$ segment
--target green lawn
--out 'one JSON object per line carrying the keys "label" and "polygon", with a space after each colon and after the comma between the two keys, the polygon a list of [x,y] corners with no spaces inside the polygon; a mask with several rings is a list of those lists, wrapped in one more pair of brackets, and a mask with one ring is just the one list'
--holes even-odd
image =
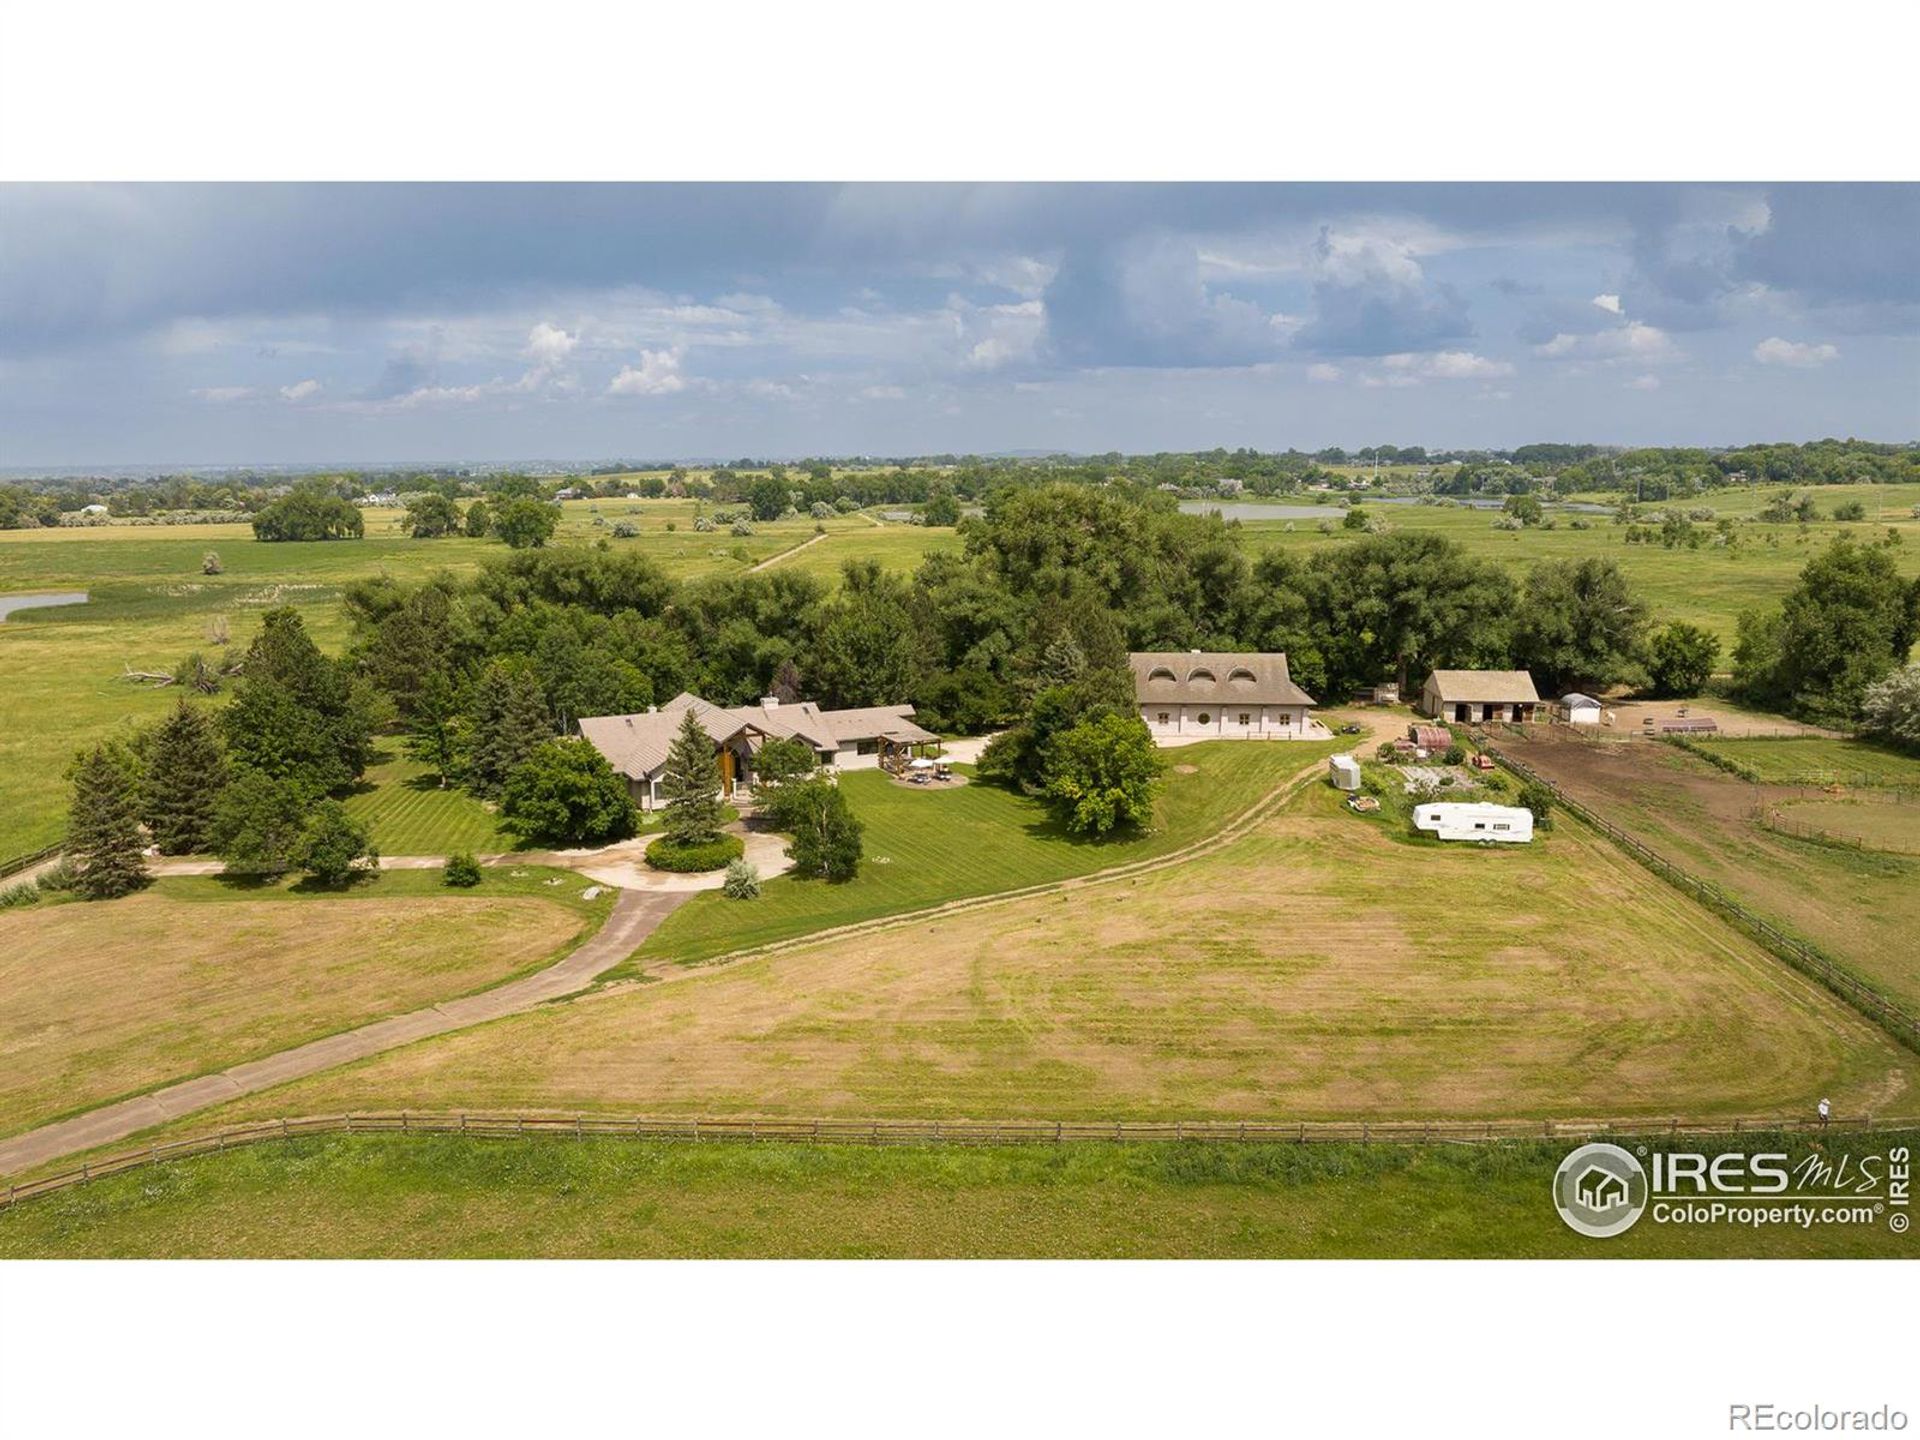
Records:
{"label": "green lawn", "polygon": [[430,768],[404,758],[392,741],[380,760],[366,771],[362,785],[345,802],[348,812],[371,827],[375,847],[385,855],[444,855],[458,850],[483,854],[510,851],[519,842],[500,826],[497,815],[463,789],[453,786],[441,787]]}
{"label": "green lawn", "polygon": [[1742,777],[1762,783],[1821,785],[1836,783],[1920,788],[1920,756],[1909,755],[1865,741],[1813,737],[1773,739],[1695,739],[1692,748],[1736,765]]}
{"label": "green lawn", "polygon": [[1193,773],[1169,773],[1151,832],[1101,844],[1072,838],[1055,823],[1039,801],[978,782],[953,791],[925,791],[894,784],[880,771],[852,772],[841,777],[851,808],[866,827],[864,860],[857,879],[838,886],[784,875],[769,881],[755,902],[730,901],[717,892],[701,894],[670,916],[635,956],[640,963],[666,958],[691,961],[831,927],[1070,877],[1166,853],[1211,835],[1287,777],[1344,746],[1333,742],[1256,743],[1219,741],[1167,751],[1175,767],[1193,767]]}
{"label": "green lawn", "polygon": [[[1711,1258],[1913,1257],[1917,1244],[1880,1226],[1800,1229],[1641,1223],[1618,1239],[1593,1241],[1566,1229],[1549,1202],[1551,1176],[1571,1143],[1517,1142],[1480,1146],[1089,1144],[1025,1148],[843,1147],[539,1139],[342,1136],[293,1140],[132,1171],[0,1210],[0,1257],[383,1257],[654,1257]],[[1688,1143],[1706,1152],[1762,1145],[1804,1155],[1804,1139],[1746,1136]],[[1920,1135],[1880,1135],[1872,1149],[1918,1142]]]}

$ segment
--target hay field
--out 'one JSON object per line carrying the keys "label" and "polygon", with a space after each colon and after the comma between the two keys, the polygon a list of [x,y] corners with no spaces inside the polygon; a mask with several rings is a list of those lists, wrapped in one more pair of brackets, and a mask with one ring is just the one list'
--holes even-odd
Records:
{"label": "hay field", "polygon": [[1318,785],[1244,839],[1203,858],[1138,877],[924,922],[601,995],[429,1042],[199,1117],[208,1125],[257,1116],[387,1107],[592,1109],[637,1112],[944,1117],[1315,1118],[1601,1117],[1798,1113],[1826,1094],[1843,1110],[1887,1114],[1912,1103],[1908,1057],[1885,1036],[1579,827],[1565,823],[1543,843],[1518,851],[1408,845],[1349,815]]}
{"label": "hay field", "polygon": [[583,931],[579,909],[530,894],[493,894],[505,881],[467,896],[419,893],[424,882],[410,878],[381,897],[288,897],[270,890],[260,899],[227,889],[219,901],[197,899],[220,882],[164,882],[147,892],[115,902],[45,904],[0,915],[0,1134],[25,1130],[66,1114],[297,1045],[382,1016],[468,993],[536,966]]}

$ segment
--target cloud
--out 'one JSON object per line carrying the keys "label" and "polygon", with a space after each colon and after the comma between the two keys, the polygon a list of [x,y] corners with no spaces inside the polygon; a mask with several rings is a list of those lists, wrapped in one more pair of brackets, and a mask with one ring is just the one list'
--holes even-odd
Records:
{"label": "cloud", "polygon": [[1799,368],[1815,368],[1838,358],[1839,350],[1830,343],[1816,344],[1793,342],[1777,336],[1764,339],[1755,346],[1752,353],[1755,360],[1762,364]]}
{"label": "cloud", "polygon": [[1402,241],[1371,233],[1347,234],[1323,226],[1312,247],[1312,310],[1293,338],[1296,348],[1328,355],[1383,355],[1440,348],[1447,342],[1467,338],[1474,333],[1465,301],[1451,285],[1430,282],[1412,249]]}
{"label": "cloud", "polygon": [[210,403],[221,404],[231,403],[251,397],[255,392],[253,387],[245,386],[222,386],[196,389],[192,392],[195,397]]}
{"label": "cloud", "polygon": [[1457,380],[1495,379],[1513,375],[1516,371],[1511,363],[1495,360],[1466,351],[1450,350],[1427,354],[1399,353],[1385,356],[1382,363],[1386,369],[1399,375],[1422,379]]}
{"label": "cloud", "polygon": [[1553,359],[1570,358],[1610,363],[1666,363],[1682,358],[1682,352],[1667,333],[1659,328],[1639,321],[1627,321],[1624,325],[1585,335],[1562,332],[1534,348],[1537,355]]}
{"label": "cloud", "polygon": [[1307,366],[1306,377],[1311,383],[1337,383],[1342,377],[1342,370],[1336,365],[1320,362]]}
{"label": "cloud", "polygon": [[903,387],[891,385],[872,385],[864,388],[857,392],[857,397],[864,400],[887,401],[904,400],[907,394]]}
{"label": "cloud", "polygon": [[524,354],[537,368],[553,369],[563,363],[579,344],[578,337],[551,323],[543,321],[533,326],[528,335]]}
{"label": "cloud", "polygon": [[680,374],[681,350],[677,349],[643,350],[640,355],[640,365],[625,365],[606,388],[609,395],[661,396],[681,392],[687,387],[687,380]]}
{"label": "cloud", "polygon": [[1592,305],[1616,315],[1621,315],[1623,311],[1620,296],[1616,294],[1602,293],[1592,298]]}
{"label": "cloud", "polygon": [[1070,366],[1139,366],[1165,368],[1243,366],[1274,358],[1281,345],[1269,312],[1257,304],[1209,285],[1203,278],[1200,253],[1192,239],[1162,234],[1075,248],[1066,255],[1044,292],[1045,333],[1055,358]]}
{"label": "cloud", "polygon": [[321,382],[315,379],[307,378],[290,385],[280,387],[279,394],[287,401],[296,403],[307,399],[318,393],[322,388]]}
{"label": "cloud", "polygon": [[1624,383],[1624,388],[1637,391],[1651,391],[1659,389],[1662,383],[1658,376],[1651,374],[1642,374]]}

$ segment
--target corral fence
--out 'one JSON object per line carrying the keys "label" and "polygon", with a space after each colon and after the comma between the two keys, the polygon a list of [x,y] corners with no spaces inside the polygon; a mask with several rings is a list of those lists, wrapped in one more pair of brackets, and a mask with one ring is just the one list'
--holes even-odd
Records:
{"label": "corral fence", "polygon": [[1741,928],[1779,958],[1821,984],[1911,1049],[1920,1050],[1920,1019],[1863,982],[1837,962],[1787,933],[1715,886],[1687,872],[1573,798],[1556,783],[1486,742],[1483,736],[1480,747],[1500,764],[1523,779],[1546,786],[1562,808],[1606,837],[1655,874]]}
{"label": "corral fence", "polygon": [[397,1111],[280,1118],[240,1124],[180,1140],[157,1142],[40,1178],[6,1185],[0,1208],[123,1172],[202,1155],[315,1136],[346,1134],[454,1135],[499,1139],[541,1136],[582,1140],[599,1137],[687,1143],[769,1143],[872,1146],[947,1145],[980,1147],[1113,1143],[1308,1144],[1484,1144],[1505,1141],[1813,1133],[1883,1133],[1920,1128],[1920,1117],[1832,1116],[1825,1124],[1811,1117],[1649,1117],[1615,1120],[1555,1120],[1330,1122],[1214,1121],[962,1121],[748,1118],[621,1117],[602,1114],[431,1112]]}
{"label": "corral fence", "polygon": [[[1751,813],[1754,820],[1765,828],[1801,840],[1853,849],[1864,852],[1911,856],[1920,855],[1920,794],[1911,791],[1886,789],[1851,791],[1839,796],[1824,788],[1803,787],[1799,795],[1777,795],[1764,799],[1756,799]],[[1907,843],[1876,839],[1791,818],[1782,813],[1780,807],[1800,800],[1819,801],[1838,800],[1850,805],[1903,807],[1913,813],[1915,838]]]}
{"label": "corral fence", "polygon": [[64,843],[53,845],[31,853],[0,860],[0,879],[4,879],[59,855],[64,847]]}

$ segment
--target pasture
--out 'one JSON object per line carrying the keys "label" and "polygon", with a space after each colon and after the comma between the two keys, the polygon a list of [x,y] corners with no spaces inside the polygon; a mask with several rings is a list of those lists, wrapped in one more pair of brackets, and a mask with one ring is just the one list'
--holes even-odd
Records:
{"label": "pasture", "polygon": [[445,890],[437,872],[389,872],[336,895],[285,885],[245,885],[209,878],[162,880],[141,894],[110,903],[51,903],[0,912],[0,1129],[12,1134],[82,1109],[303,1043],[382,1016],[490,986],[542,963],[589,932],[608,905],[579,903],[577,876],[554,888],[543,885],[555,872],[529,870],[520,880],[494,870],[471,892]]}
{"label": "pasture", "polygon": [[[1612,1241],[1590,1241],[1565,1228],[1547,1200],[1553,1171],[1570,1147],[1564,1142],[1505,1142],[1487,1146],[1100,1144],[1014,1148],[704,1145],[601,1139],[464,1140],[458,1137],[332,1136],[240,1150],[125,1173],[0,1210],[0,1257],[415,1258],[1708,1258],[1910,1257],[1913,1244],[1878,1227],[1639,1226]],[[1802,1155],[1804,1140],[1748,1137],[1699,1145],[1704,1151],[1758,1143]],[[1920,1136],[1887,1134],[1876,1145],[1920,1143]]]}
{"label": "pasture", "polygon": [[[1920,859],[1806,841],[1767,829],[1755,814],[1755,804],[1805,798],[1797,787],[1755,786],[1675,746],[1643,740],[1583,743],[1546,733],[1514,750],[1517,756],[1599,814],[1670,860],[1822,951],[1910,1010],[1920,1008],[1920,956],[1912,939],[1920,930]],[[1843,742],[1741,740],[1723,747],[1736,755],[1818,745],[1822,754],[1853,754]]]}
{"label": "pasture", "polygon": [[1920,758],[1863,740],[1815,737],[1734,739],[1700,738],[1689,741],[1695,750],[1732,767],[1733,772],[1755,783],[1791,785],[1861,785],[1920,789]]}
{"label": "pasture", "polygon": [[1337,793],[1315,783],[1234,843],[1172,867],[796,949],[599,994],[437,1039],[197,1116],[201,1127],[266,1116],[394,1108],[925,1118],[1200,1119],[1483,1119],[1804,1114],[1825,1094],[1845,1113],[1896,1114],[1913,1105],[1911,1058],[1881,1032],[1572,821],[1561,821],[1548,844],[1497,850],[1401,845],[1371,826],[1344,823]]}
{"label": "pasture", "polygon": [[[170,668],[193,650],[215,653],[208,626],[225,622],[233,651],[248,645],[266,608],[295,605],[318,643],[336,654],[348,638],[338,594],[349,582],[383,575],[414,584],[436,572],[471,573],[486,559],[508,553],[496,542],[458,538],[415,541],[404,535],[402,510],[367,510],[367,538],[357,541],[260,543],[247,525],[108,526],[0,531],[0,593],[73,589],[90,592],[87,605],[21,612],[0,626],[0,860],[39,849],[61,838],[67,794],[64,771],[76,747],[165,714],[178,692],[128,683],[124,670]],[[762,523],[751,538],[693,531],[694,501],[566,501],[557,543],[592,543],[609,536],[613,521],[634,519],[640,535],[607,543],[645,553],[678,578],[737,573],[793,550],[791,564],[832,582],[845,559],[877,558],[890,567],[910,568],[927,548],[957,545],[954,531],[878,524],[863,515]],[[209,550],[220,556],[221,575],[202,574],[202,559]],[[825,527],[826,539],[796,552],[817,534],[816,523]]]}

